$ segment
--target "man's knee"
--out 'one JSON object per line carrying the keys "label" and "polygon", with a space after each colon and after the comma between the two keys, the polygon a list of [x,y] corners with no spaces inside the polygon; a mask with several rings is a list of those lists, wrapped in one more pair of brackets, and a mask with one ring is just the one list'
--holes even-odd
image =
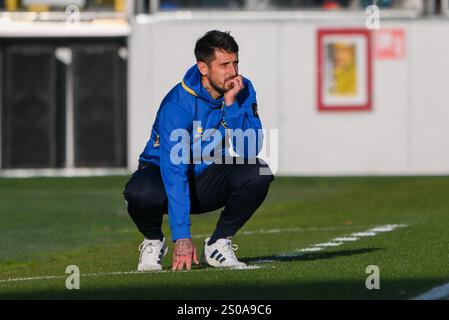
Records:
{"label": "man's knee", "polygon": [[165,206],[167,201],[165,193],[159,188],[154,188],[150,186],[145,186],[140,189],[132,188],[127,185],[123,193],[125,199],[127,203],[128,211],[131,214],[141,212],[162,211]]}
{"label": "man's knee", "polygon": [[236,176],[237,181],[236,181],[235,187],[242,186],[250,186],[255,189],[263,190],[268,189],[271,183],[274,179],[274,177],[267,165],[258,159],[257,163],[253,164],[247,164],[243,165]]}
{"label": "man's knee", "polygon": [[272,172],[265,172],[260,170],[261,168],[259,167],[256,173],[255,172],[251,178],[252,183],[258,188],[263,189],[268,189],[271,183],[274,179],[274,176],[270,173]]}

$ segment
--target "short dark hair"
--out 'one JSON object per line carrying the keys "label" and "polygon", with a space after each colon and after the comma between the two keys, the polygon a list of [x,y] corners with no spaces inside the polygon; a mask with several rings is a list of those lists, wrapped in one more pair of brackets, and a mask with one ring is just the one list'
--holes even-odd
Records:
{"label": "short dark hair", "polygon": [[239,49],[238,45],[235,40],[230,34],[230,32],[224,32],[216,30],[211,30],[206,33],[201,38],[197,40],[194,51],[197,62],[204,62],[208,64],[214,59],[215,55],[215,50],[220,49],[232,53],[238,53]]}

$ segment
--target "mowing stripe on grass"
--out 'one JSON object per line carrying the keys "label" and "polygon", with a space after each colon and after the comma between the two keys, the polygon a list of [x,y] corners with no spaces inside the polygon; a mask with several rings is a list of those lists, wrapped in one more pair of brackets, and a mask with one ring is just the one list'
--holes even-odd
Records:
{"label": "mowing stripe on grass", "polygon": [[449,297],[449,283],[442,285],[434,288],[412,299],[413,300],[441,300]]}

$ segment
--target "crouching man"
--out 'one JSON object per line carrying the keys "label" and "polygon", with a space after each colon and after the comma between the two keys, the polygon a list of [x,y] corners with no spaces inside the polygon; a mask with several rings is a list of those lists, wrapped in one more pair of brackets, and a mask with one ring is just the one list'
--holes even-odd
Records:
{"label": "crouching man", "polygon": [[[208,32],[196,42],[195,53],[197,63],[187,71],[182,81],[169,92],[162,101],[152,128],[150,139],[139,158],[139,166],[125,186],[124,194],[129,214],[144,238],[140,247],[139,271],[162,270],[161,261],[168,251],[161,228],[164,213],[168,213],[171,235],[174,246],[172,270],[191,269],[192,263],[198,264],[197,250],[192,241],[190,230],[190,214],[204,213],[223,208],[213,233],[204,241],[203,262],[214,267],[233,267],[246,266],[234,256],[236,248],[231,239],[250,218],[265,199],[273,176],[265,164],[256,157],[261,147],[261,123],[257,111],[256,93],[250,81],[238,73],[238,45],[230,33],[213,30]],[[242,132],[253,131],[253,138],[241,143],[229,143],[229,131],[238,129]],[[206,161],[195,156],[195,149],[212,150],[212,157],[216,161]],[[239,157],[232,157],[226,145],[232,145]],[[241,145],[240,150],[234,145]]]}

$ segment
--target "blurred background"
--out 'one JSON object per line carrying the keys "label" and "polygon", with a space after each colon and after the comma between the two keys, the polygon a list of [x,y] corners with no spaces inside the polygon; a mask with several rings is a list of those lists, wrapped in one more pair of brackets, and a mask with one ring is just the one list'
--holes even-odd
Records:
{"label": "blurred background", "polygon": [[[196,62],[193,53],[195,41],[210,29],[230,31],[240,45],[240,72],[254,82],[258,97],[260,115],[266,129],[277,130],[277,134],[267,136],[270,146],[277,145],[277,155],[268,154],[279,175],[397,175],[449,173],[449,110],[447,103],[449,64],[449,0],[377,0],[329,0],[183,0],[0,0],[0,176],[127,174],[136,168],[138,157],[148,139],[155,114],[164,95],[181,80],[186,70]],[[376,4],[378,11],[368,6]]]}

